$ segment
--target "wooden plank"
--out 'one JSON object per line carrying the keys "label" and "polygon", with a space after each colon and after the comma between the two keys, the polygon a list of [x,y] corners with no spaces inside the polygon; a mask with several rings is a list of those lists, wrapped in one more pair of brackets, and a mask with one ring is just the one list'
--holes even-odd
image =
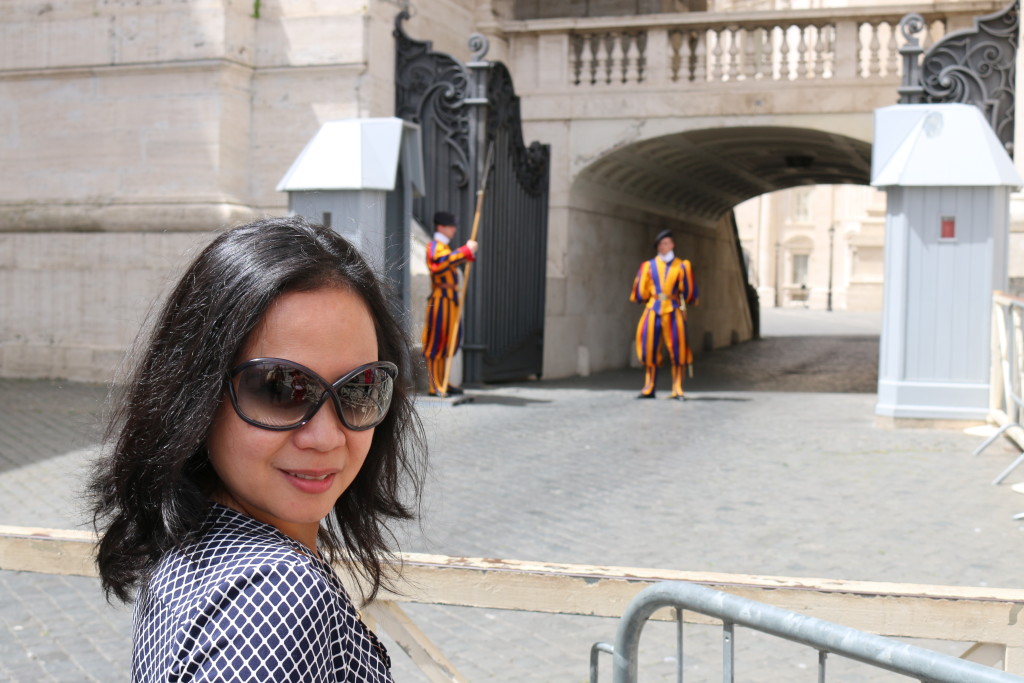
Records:
{"label": "wooden plank", "polygon": [[[695,582],[769,604],[882,635],[961,641],[1024,645],[1024,624],[1018,623],[1018,614],[1024,606],[1024,590],[812,579],[527,562],[406,554],[402,570],[405,595],[384,594],[390,600],[593,616],[619,617],[635,594],[655,581],[674,580]],[[696,623],[714,623],[709,619],[686,612],[685,620]],[[672,620],[667,611],[658,618]]]}
{"label": "wooden plank", "polygon": [[378,626],[388,633],[431,682],[438,683],[466,683],[466,679],[395,602],[384,600],[378,600],[366,606],[363,612],[364,618],[373,629]]}
{"label": "wooden plank", "polygon": [[0,569],[18,571],[28,571],[40,573],[87,576],[94,577],[98,576],[95,565],[95,535],[90,532],[74,530],[61,530],[19,527],[0,526]]}
{"label": "wooden plank", "polygon": [[707,584],[761,587],[768,590],[784,589],[871,595],[926,596],[947,599],[991,600],[1002,602],[1024,603],[1024,589],[1014,588],[952,586],[885,582],[853,581],[838,579],[792,577],[627,567],[461,557],[412,553],[400,555],[403,577],[427,569],[455,569],[495,575],[523,573],[542,576],[575,577],[585,581],[595,581],[601,579],[617,579],[647,583],[660,580],[676,580]]}
{"label": "wooden plank", "polygon": [[1009,646],[1005,648],[1004,670],[1008,672],[1020,675],[1024,675],[1024,648],[1020,647],[1011,647]]}
{"label": "wooden plank", "polygon": [[[992,643],[1009,646],[1016,652],[1024,651],[1024,589],[942,586],[750,575],[453,557],[422,554],[402,555],[402,595],[381,591],[382,600],[552,613],[619,617],[635,594],[655,581],[673,580],[697,583],[862,630],[887,636]],[[0,569],[95,576],[90,536],[81,532],[0,527]],[[714,623],[709,619],[687,612],[684,617],[690,622]]]}
{"label": "wooden plank", "polygon": [[1005,647],[1001,645],[992,643],[974,643],[959,658],[974,662],[986,666],[1002,670],[1005,657]]}

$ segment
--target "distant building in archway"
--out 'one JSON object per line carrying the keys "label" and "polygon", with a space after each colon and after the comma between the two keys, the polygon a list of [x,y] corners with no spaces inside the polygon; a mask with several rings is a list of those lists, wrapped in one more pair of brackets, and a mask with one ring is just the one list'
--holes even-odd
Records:
{"label": "distant building in archway", "polygon": [[803,186],[762,196],[747,201],[736,208],[736,218],[741,241],[749,266],[750,282],[757,288],[762,306],[804,307],[821,310],[880,311],[882,306],[885,194],[866,186],[842,185]]}

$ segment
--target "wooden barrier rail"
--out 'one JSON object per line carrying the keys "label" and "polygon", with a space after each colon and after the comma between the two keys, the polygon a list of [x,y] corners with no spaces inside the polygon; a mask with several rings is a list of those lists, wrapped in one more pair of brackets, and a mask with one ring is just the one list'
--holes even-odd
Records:
{"label": "wooden barrier rail", "polygon": [[[973,643],[963,656],[969,660],[1024,675],[1024,590],[796,578],[453,557],[422,554],[402,555],[403,595],[385,593],[364,611],[367,619],[389,633],[431,681],[462,681],[463,677],[396,604],[405,602],[619,618],[634,595],[652,583],[667,580],[692,582],[880,635]],[[90,532],[0,526],[0,569],[95,577],[94,537]],[[690,623],[716,623],[698,614],[687,612],[684,619]],[[667,610],[660,618],[674,619]]]}

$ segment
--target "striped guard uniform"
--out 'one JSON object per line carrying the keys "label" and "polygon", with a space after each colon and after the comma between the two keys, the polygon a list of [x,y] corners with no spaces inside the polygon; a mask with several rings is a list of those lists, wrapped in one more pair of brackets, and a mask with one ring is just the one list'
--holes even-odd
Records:
{"label": "striped guard uniform", "polygon": [[690,261],[677,258],[668,263],[656,257],[642,263],[634,281],[630,301],[646,304],[636,331],[636,350],[639,360],[645,367],[645,384],[642,394],[654,394],[657,367],[662,361],[662,340],[668,350],[673,370],[673,396],[682,396],[683,369],[692,362],[692,351],[687,343],[686,326],[686,304],[698,304],[698,291]]}
{"label": "striped guard uniform", "polygon": [[[459,316],[458,265],[475,260],[473,252],[466,245],[453,250],[444,242],[434,239],[427,246],[426,259],[431,278],[432,290],[427,302],[426,319],[422,336],[423,353],[426,359],[431,394],[437,394],[442,383],[452,333]],[[456,341],[456,350],[461,340],[461,328],[458,333],[460,339]]]}

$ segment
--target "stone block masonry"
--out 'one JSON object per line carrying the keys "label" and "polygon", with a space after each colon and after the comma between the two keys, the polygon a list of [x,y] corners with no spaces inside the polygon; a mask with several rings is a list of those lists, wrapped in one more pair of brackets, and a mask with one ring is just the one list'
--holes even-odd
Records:
{"label": "stone block masonry", "polygon": [[212,233],[0,233],[0,311],[0,376],[44,378],[62,377],[91,381],[108,382],[156,303],[174,283],[187,261],[212,238]]}

